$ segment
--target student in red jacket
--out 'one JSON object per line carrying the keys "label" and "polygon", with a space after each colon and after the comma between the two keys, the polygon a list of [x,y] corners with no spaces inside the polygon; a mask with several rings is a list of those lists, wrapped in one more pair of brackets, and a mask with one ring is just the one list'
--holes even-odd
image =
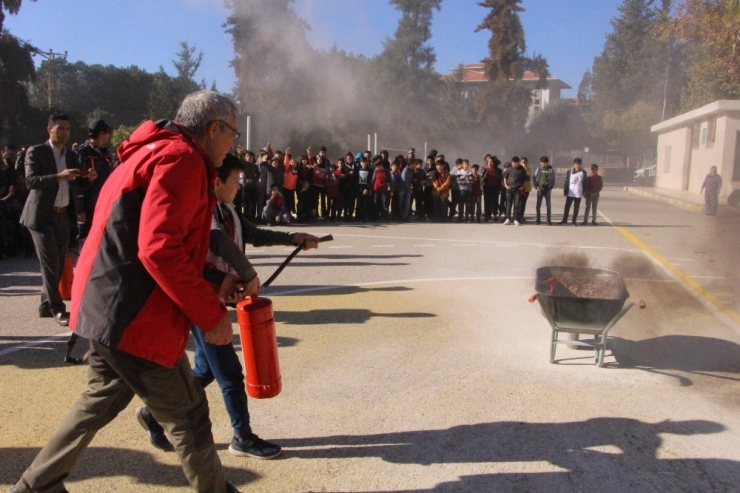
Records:
{"label": "student in red jacket", "polygon": [[374,199],[374,205],[375,211],[381,219],[385,220],[389,219],[388,202],[391,186],[391,178],[390,171],[384,166],[383,161],[380,157],[376,156],[372,160],[374,168],[372,187],[372,191]]}
{"label": "student in red jacket", "polygon": [[224,493],[237,491],[226,479],[213,440],[206,397],[202,387],[196,385],[185,350],[191,323],[203,329],[205,341],[215,344],[229,344],[233,338],[232,322],[223,304],[257,293],[260,281],[257,277],[240,287],[235,275],[212,272],[215,285],[203,278],[210,237],[212,211],[216,204],[213,186],[216,174],[214,163],[221,163],[238,135],[235,105],[227,98],[213,91],[200,91],[186,96],[174,121],[145,122],[117,150],[122,164],[112,173],[100,193],[91,230],[81,252],[73,286],[70,326],[76,334],[90,340],[88,386],[57,430],[13,489],[17,492],[66,491],[63,483],[80,455],[98,431],[125,409],[136,394],[149,407],[172,441],[188,481],[196,491]]}

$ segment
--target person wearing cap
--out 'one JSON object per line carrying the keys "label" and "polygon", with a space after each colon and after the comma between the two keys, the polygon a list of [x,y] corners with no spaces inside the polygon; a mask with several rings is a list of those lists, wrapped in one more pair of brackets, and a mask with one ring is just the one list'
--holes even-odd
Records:
{"label": "person wearing cap", "polygon": [[40,264],[42,280],[41,302],[38,312],[40,318],[53,317],[56,323],[62,326],[69,325],[69,317],[59,289],[59,283],[63,270],[71,233],[77,222],[85,222],[84,211],[78,200],[78,191],[97,178],[96,170],[91,170],[84,180],[82,171],[78,168],[73,155],[65,146],[70,136],[71,128],[68,115],[56,113],[49,117],[47,128],[49,141],[29,148],[25,158],[25,176],[29,194],[20,217],[20,223],[29,229]]}
{"label": "person wearing cap", "polygon": [[114,129],[101,118],[90,123],[88,130],[89,139],[77,147],[74,152],[79,169],[84,173],[90,170],[95,170],[99,178],[92,183],[83,194],[83,208],[85,215],[85,223],[80,227],[79,237],[80,241],[86,237],[92,223],[95,206],[102,187],[112,171],[112,158],[106,146],[109,142]]}

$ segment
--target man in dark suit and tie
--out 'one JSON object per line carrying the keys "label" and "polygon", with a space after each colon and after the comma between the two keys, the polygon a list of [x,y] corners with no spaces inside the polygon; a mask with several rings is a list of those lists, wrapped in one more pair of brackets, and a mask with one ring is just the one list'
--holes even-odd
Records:
{"label": "man in dark suit and tie", "polygon": [[[25,176],[29,193],[19,221],[28,228],[31,234],[40,263],[43,284],[39,312],[39,317],[53,317],[58,325],[67,326],[69,322],[69,316],[59,290],[59,284],[70,239],[71,230],[78,220],[84,223],[84,214],[78,204],[78,188],[82,183],[83,173],[77,166],[73,153],[65,148],[71,132],[69,118],[63,114],[52,114],[48,121],[49,141],[29,148],[25,158]],[[98,175],[92,170],[84,176],[92,182]]]}

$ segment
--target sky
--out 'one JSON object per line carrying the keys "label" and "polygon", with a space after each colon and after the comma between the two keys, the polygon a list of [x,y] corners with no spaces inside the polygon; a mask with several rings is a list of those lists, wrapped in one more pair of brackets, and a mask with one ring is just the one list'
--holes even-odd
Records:
{"label": "sky", "polygon": [[[88,64],[110,64],[121,67],[135,65],[152,73],[163,67],[166,72],[174,74],[173,60],[180,48],[179,41],[185,41],[203,51],[203,61],[195,80],[205,79],[209,87],[214,80],[219,91],[230,92],[236,79],[229,63],[234,54],[231,39],[222,26],[229,13],[222,0],[132,0],[121,1],[91,0],[24,0],[18,15],[6,17],[4,25],[12,34],[44,51],[66,52],[69,62],[83,61]],[[602,51],[606,36],[611,30],[610,20],[617,15],[622,0],[523,0],[522,5],[526,10],[520,15],[524,28],[528,54],[541,54],[548,60],[551,74],[573,87],[561,93],[565,97],[574,97],[584,72],[591,69],[594,57]],[[345,51],[371,58],[381,52],[383,40],[393,36],[400,14],[384,0],[295,0],[297,14],[307,21],[311,29],[308,34],[309,42],[316,48],[330,49],[334,46]],[[434,15],[431,44],[437,56],[435,69],[444,75],[461,63],[478,63],[487,55],[489,31],[473,32],[488,11],[472,0],[443,0],[441,10]],[[41,56],[34,56],[37,66],[42,60]]]}

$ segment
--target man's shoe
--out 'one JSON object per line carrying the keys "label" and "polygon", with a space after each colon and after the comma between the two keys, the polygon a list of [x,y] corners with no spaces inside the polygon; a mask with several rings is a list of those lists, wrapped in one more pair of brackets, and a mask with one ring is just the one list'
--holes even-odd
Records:
{"label": "man's shoe", "polygon": [[512,224],[510,220],[508,219],[506,219],[503,224],[505,225],[509,225]]}
{"label": "man's shoe", "polygon": [[174,451],[174,448],[165,435],[162,427],[153,416],[147,407],[138,407],[135,411],[135,415],[140,425],[148,432],[149,432],[151,444],[156,448],[168,452]]}
{"label": "man's shoe", "polygon": [[54,317],[54,315],[48,303],[42,303],[39,307],[39,317],[42,318],[50,318]]}
{"label": "man's shoe", "polygon": [[520,226],[522,224],[517,220],[515,220],[514,223],[516,226]]}
{"label": "man's shoe", "polygon": [[539,219],[535,221],[536,226],[537,225],[540,225],[541,223],[541,219],[540,221]]}
{"label": "man's shoe", "polygon": [[68,355],[64,357],[64,363],[72,364],[75,365],[79,365],[84,363],[84,359],[78,358],[71,356]]}
{"label": "man's shoe", "polygon": [[560,225],[564,225],[567,224],[567,221],[563,220],[559,222]]}
{"label": "man's shoe", "polygon": [[547,225],[550,226],[554,225],[553,224],[551,221],[547,221]]}
{"label": "man's shoe", "polygon": [[239,437],[234,437],[229,447],[228,451],[233,455],[241,457],[249,457],[266,460],[274,458],[278,456],[282,453],[282,448],[278,445],[267,442],[261,439],[257,435],[253,434],[245,440],[239,440]]}
{"label": "man's shoe", "polygon": [[69,325],[69,313],[65,311],[59,311],[52,314],[56,323],[61,326],[65,326],[65,327]]}
{"label": "man's shoe", "polygon": [[584,226],[588,225],[587,224],[587,221],[583,221],[582,224]]}
{"label": "man's shoe", "polygon": [[592,226],[596,226],[597,224],[597,222],[596,221],[592,221],[591,224]]}

